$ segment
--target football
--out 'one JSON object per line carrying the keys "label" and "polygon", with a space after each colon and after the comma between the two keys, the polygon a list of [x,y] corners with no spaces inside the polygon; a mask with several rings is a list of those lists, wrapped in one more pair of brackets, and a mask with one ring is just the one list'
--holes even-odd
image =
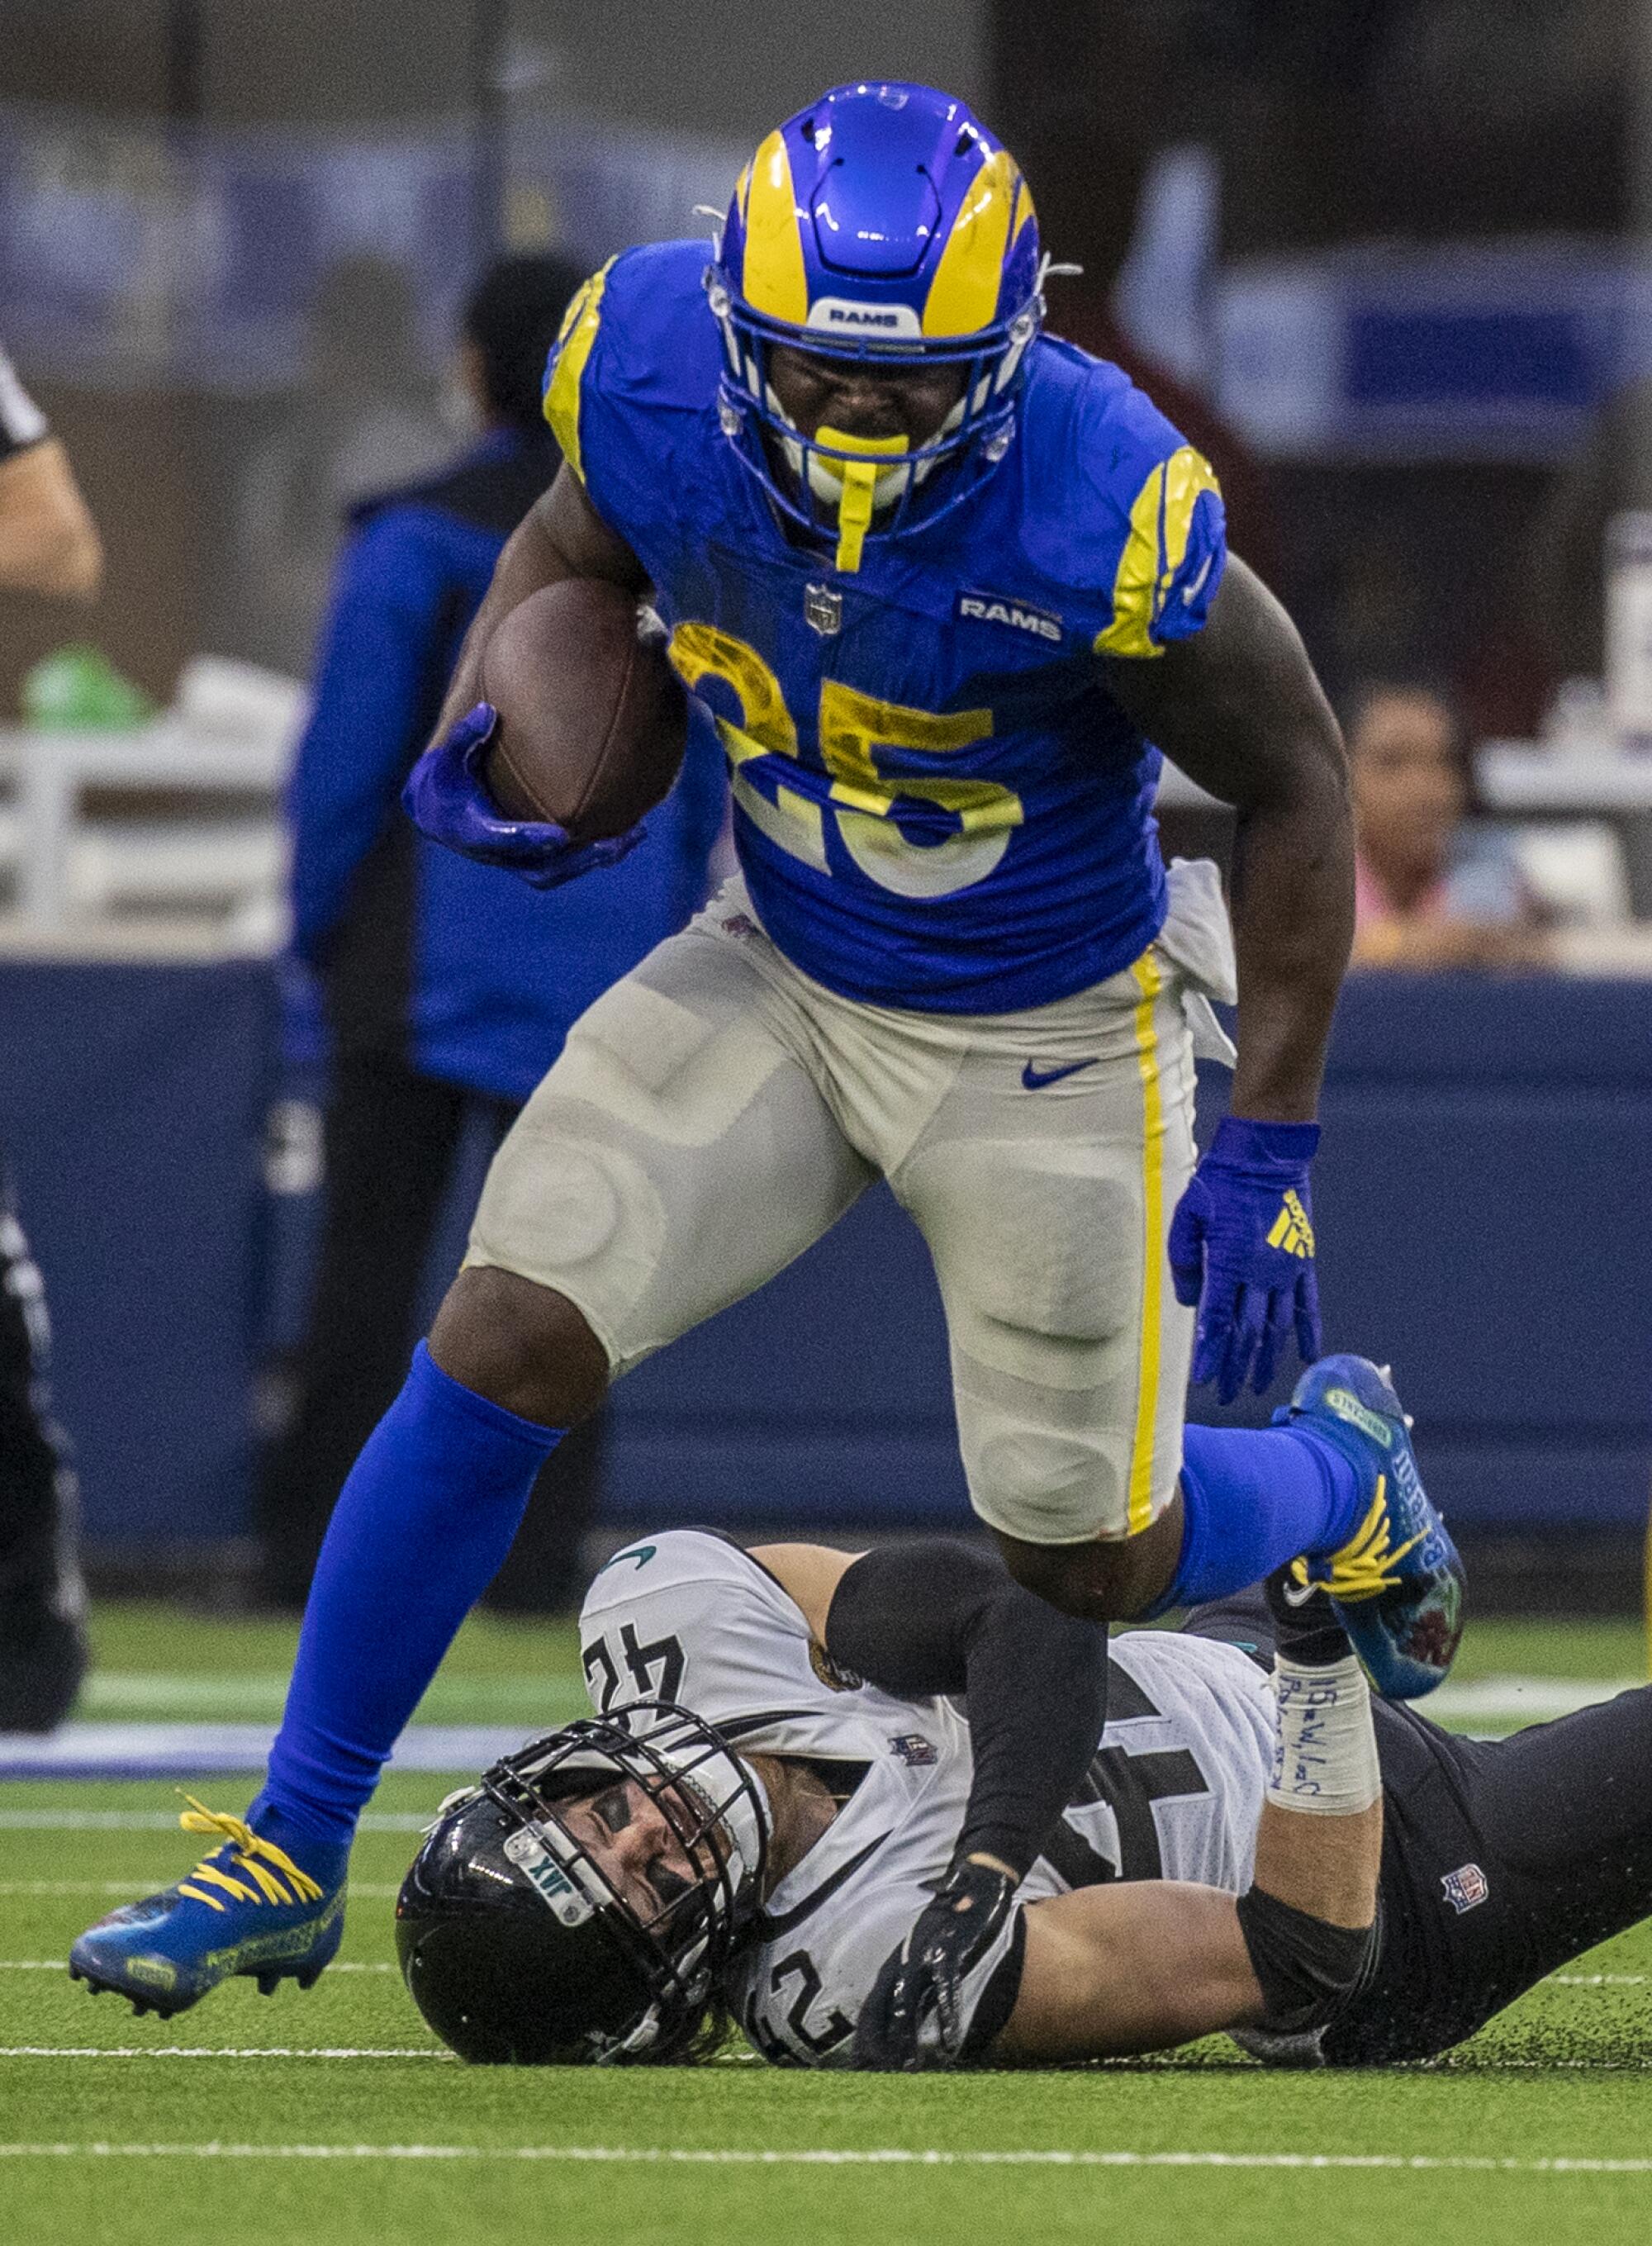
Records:
{"label": "football", "polygon": [[499,712],[499,725],[482,773],[488,791],[507,818],[555,821],[581,843],[623,834],[666,797],[680,767],[686,739],[688,696],[667,657],[665,637],[656,623],[644,622],[635,596],[603,581],[574,578],[543,589],[518,605],[494,630],[482,654],[482,695]]}

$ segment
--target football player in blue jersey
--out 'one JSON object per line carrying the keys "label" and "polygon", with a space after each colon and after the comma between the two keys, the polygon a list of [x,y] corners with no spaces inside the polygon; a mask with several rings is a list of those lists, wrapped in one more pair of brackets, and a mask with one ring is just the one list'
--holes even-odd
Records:
{"label": "football player in blue jersey", "polygon": [[[602,868],[627,847],[503,819],[480,778],[496,716],[477,696],[481,653],[503,616],[544,585],[589,576],[650,599],[728,754],[742,877],[587,1013],[494,1160],[461,1271],[402,1392],[349,1475],[328,1535],[264,1793],[187,1882],[95,1927],[74,1950],[78,1973],[173,2012],[234,1971],[311,1979],[333,1953],[353,1823],[459,1624],[503,1559],[540,1462],[615,1376],[782,1269],[881,1175],[928,1241],[948,1314],[959,1430],[972,1500],[1022,1583],[1084,1617],[1129,1617],[1223,1595],[1302,1555],[1385,1691],[1424,1692],[1448,1669],[1461,1623],[1458,1555],[1418,1480],[1397,1398],[1364,1359],[1312,1362],[1275,1429],[1182,1429],[1188,1371],[1227,1398],[1319,1349],[1309,1170],[1325,1039],[1351,932],[1353,844],[1341,740],[1295,630],[1266,589],[1227,549],[1212,471],[1119,371],[1042,335],[1045,264],[1030,193],[1012,159],[961,102],[916,85],[855,84],[831,92],[767,138],[740,179],[715,243],[667,242],[617,257],[574,300],[549,368],[545,405],[566,465],[505,549],[407,800],[425,832],[544,885]],[[1212,868],[1162,865],[1151,808],[1162,749],[1238,813],[1233,941]],[[1238,997],[1239,1045],[1230,1113],[1197,1167],[1192,1127],[1194,1050],[1229,1053],[1208,1002]]]}

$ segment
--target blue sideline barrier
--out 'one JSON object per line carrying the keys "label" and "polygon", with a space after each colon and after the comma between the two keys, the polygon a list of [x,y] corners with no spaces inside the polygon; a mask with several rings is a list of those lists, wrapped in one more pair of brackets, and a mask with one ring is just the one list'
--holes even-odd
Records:
{"label": "blue sideline barrier", "polygon": [[74,1440],[87,1531],[96,1539],[147,1543],[226,1536],[241,1528],[251,1452],[249,1399],[259,1315],[258,1269],[264,1213],[259,1155],[277,1031],[274,977],[265,962],[120,963],[0,962],[0,1148],[15,1180],[22,1219],[45,1278],[54,1332],[52,1382],[57,1413]]}
{"label": "blue sideline barrier", "polygon": [[[1645,1521],[1652,1433],[1652,984],[1384,977],[1351,983],[1337,1018],[1315,1188],[1328,1343],[1393,1358],[1432,1486],[1462,1524],[1525,1529],[1566,1523],[1632,1528]],[[274,1286],[257,1145],[274,1044],[273,977],[258,963],[120,965],[0,962],[0,1130],[52,1302],[59,1409],[78,1446],[88,1531],[101,1542],[158,1542],[234,1535],[244,1524],[255,1340]],[[962,1523],[969,1518],[954,1441],[943,1324],[921,1241],[881,1189],[770,1287],[637,1370],[615,1392],[608,1512],[622,1526],[676,1520]],[[1214,1072],[1205,1087],[1207,1125],[1226,1099],[1227,1077]],[[451,1269],[460,1235],[452,1232],[436,1259]]]}

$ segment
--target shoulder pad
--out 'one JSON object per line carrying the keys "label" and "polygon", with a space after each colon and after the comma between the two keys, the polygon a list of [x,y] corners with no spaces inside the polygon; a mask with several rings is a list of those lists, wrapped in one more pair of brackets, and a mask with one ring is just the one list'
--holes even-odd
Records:
{"label": "shoulder pad", "polygon": [[571,303],[547,368],[544,412],[568,460],[583,476],[588,439],[586,405],[598,397],[604,407],[707,411],[714,405],[721,364],[721,344],[702,286],[710,248],[704,242],[683,241],[643,246],[619,255],[589,279]]}
{"label": "shoulder pad", "polygon": [[681,1699],[710,1724],[810,1709],[828,1697],[811,1664],[808,1624],[793,1602],[744,1549],[711,1530],[674,1530],[642,1537],[622,1548],[596,1576],[579,1616],[582,1664],[593,1702],[603,1714],[641,1697]]}
{"label": "shoulder pad", "polygon": [[1118,368],[1052,338],[1041,339],[1025,408],[1026,487],[1033,499],[1023,541],[1040,568],[1080,589],[1105,596],[1112,616],[1094,638],[1097,653],[1128,657],[1155,657],[1169,641],[1195,632],[1204,622],[1225,561],[1225,521],[1219,486],[1210,466]]}

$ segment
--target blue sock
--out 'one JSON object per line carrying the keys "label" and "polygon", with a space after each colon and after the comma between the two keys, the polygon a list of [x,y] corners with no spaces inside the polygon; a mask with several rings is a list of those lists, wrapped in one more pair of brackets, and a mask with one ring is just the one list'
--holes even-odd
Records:
{"label": "blue sock", "polygon": [[1152,1612],[1232,1596],[1298,1555],[1334,1551],[1355,1534],[1370,1495],[1353,1461],[1333,1444],[1301,1424],[1261,1429],[1227,1429],[1190,1424],[1184,1430],[1184,1461],[1180,1479],[1185,1519],[1182,1548],[1174,1580]]}
{"label": "blue sock", "polygon": [[301,1865],[320,1845],[345,1849],[385,1761],[466,1615],[506,1559],[540,1466],[566,1431],[538,1426],[483,1398],[443,1373],[420,1343],[402,1392],[368,1440],[345,1482],[328,1529],[309,1596],[282,1726],[272,1750],[264,1787],[248,1816],[269,1838],[293,1834]]}

